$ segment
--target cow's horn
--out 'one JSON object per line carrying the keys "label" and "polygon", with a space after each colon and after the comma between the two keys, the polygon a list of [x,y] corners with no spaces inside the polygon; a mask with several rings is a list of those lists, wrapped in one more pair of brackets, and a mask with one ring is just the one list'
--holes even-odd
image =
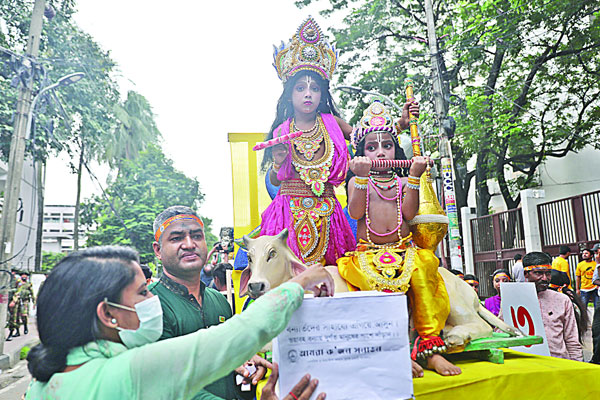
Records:
{"label": "cow's horn", "polygon": [[287,228],[284,228],[276,237],[276,239],[278,239],[282,241],[282,242],[286,242],[289,234],[289,232]]}

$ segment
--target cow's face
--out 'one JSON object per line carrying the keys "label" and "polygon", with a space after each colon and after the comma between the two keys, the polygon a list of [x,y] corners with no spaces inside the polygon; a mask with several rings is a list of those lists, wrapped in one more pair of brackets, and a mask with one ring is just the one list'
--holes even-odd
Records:
{"label": "cow's face", "polygon": [[245,236],[244,241],[248,249],[248,267],[242,272],[239,297],[246,295],[252,298],[258,298],[269,290],[278,286],[287,281],[306,268],[299,261],[287,245],[288,230],[284,229],[279,235],[273,236],[262,236],[256,239],[250,239]]}

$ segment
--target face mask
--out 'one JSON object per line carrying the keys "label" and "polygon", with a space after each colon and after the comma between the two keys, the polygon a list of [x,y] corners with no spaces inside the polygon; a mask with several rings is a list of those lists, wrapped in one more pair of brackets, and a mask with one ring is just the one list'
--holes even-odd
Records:
{"label": "face mask", "polygon": [[151,343],[156,342],[162,334],[163,328],[163,315],[162,310],[158,296],[154,296],[139,303],[135,304],[135,309],[133,308],[110,302],[105,300],[106,303],[112,306],[134,312],[137,314],[140,324],[137,330],[125,329],[117,327],[118,333],[124,345],[128,348],[132,348],[142,346]]}

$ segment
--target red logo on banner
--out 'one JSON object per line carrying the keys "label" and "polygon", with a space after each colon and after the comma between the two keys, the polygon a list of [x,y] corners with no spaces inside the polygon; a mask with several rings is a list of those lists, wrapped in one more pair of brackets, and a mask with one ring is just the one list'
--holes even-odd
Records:
{"label": "red logo on banner", "polygon": [[[535,329],[532,318],[530,314],[525,307],[519,306],[515,316],[515,309],[511,306],[510,308],[513,325],[518,328],[524,328],[526,324],[528,328],[528,335],[533,336],[535,333]],[[527,345],[524,347],[531,347],[531,345]]]}

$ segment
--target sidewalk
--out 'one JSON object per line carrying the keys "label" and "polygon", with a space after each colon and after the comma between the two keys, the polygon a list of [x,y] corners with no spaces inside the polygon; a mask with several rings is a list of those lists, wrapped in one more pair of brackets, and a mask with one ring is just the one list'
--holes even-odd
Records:
{"label": "sidewalk", "polygon": [[[27,335],[23,335],[23,327],[20,327],[21,336],[17,337],[13,337],[11,341],[7,341],[4,345],[4,352],[0,356],[0,370],[5,370],[13,367],[20,359],[20,352],[23,347],[32,347],[39,342],[37,327],[35,323],[35,319],[31,317],[31,321],[28,325],[29,331]],[[8,335],[8,330],[6,330],[4,334]]]}

